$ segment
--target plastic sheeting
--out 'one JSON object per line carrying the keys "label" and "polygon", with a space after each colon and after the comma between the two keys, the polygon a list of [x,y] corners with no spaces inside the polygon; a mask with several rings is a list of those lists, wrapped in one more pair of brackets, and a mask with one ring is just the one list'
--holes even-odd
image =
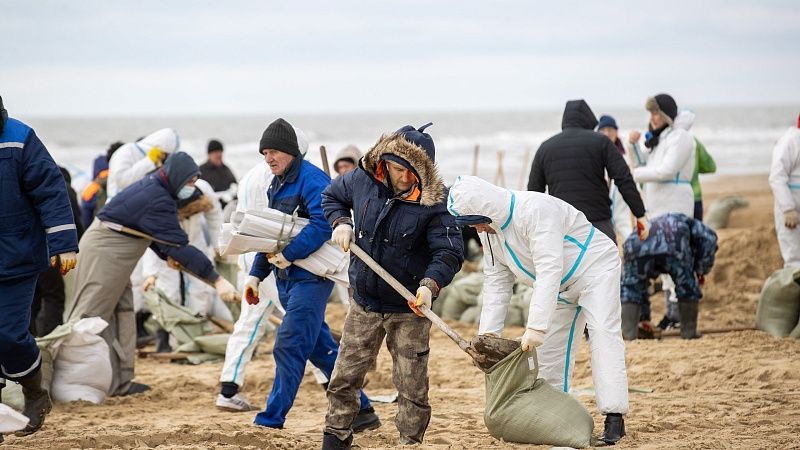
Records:
{"label": "plastic sheeting", "polygon": [[[224,256],[241,254],[251,252],[277,253],[308,224],[308,220],[283,213],[273,209],[262,211],[248,210],[244,212],[236,211],[231,217],[231,222],[223,225],[219,240],[219,246],[220,254]],[[349,257],[335,244],[328,242],[307,258],[293,261],[293,264],[319,276],[327,278],[339,284],[349,287],[349,278],[347,273],[349,266]]]}

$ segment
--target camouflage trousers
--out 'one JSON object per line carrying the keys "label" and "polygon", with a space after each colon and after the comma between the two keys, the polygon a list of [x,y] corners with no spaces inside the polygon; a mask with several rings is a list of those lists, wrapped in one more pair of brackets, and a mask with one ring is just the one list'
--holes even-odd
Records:
{"label": "camouflage trousers", "polygon": [[393,382],[398,391],[398,412],[394,421],[403,443],[421,443],[431,417],[431,410],[428,400],[429,381],[427,368],[429,355],[429,338],[431,322],[412,313],[378,313],[366,311],[351,299],[351,307],[346,318],[338,355],[327,392],[329,402],[325,431],[334,434],[340,439],[346,439],[352,432],[351,425],[360,408],[359,390],[368,371],[374,363],[384,338],[393,361]]}

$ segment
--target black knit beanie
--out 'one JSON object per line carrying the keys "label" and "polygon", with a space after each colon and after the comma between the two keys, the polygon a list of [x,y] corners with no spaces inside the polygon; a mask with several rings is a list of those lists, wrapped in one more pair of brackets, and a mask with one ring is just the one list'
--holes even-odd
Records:
{"label": "black knit beanie", "polygon": [[217,151],[223,151],[223,146],[221,142],[215,139],[213,139],[208,142],[207,151],[207,153],[211,153]]}
{"label": "black knit beanie", "polygon": [[260,153],[267,149],[277,150],[293,156],[299,156],[300,153],[297,141],[297,137],[293,127],[281,117],[270,124],[263,133],[260,141],[259,152]]}
{"label": "black knit beanie", "polygon": [[674,120],[676,117],[678,112],[678,108],[676,103],[674,99],[668,94],[659,94],[653,97],[658,109],[671,119]]}

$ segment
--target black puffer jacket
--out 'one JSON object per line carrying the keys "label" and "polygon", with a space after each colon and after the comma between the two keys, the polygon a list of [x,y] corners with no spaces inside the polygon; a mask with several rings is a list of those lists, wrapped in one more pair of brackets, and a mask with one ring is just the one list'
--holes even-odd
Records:
{"label": "black puffer jacket", "polygon": [[605,178],[606,171],[619,188],[621,194],[635,216],[640,217],[645,214],[644,204],[634,182],[628,166],[612,142],[602,134],[592,131],[597,124],[595,116],[588,105],[584,100],[567,101],[562,120],[562,132],[543,142],[536,153],[529,177],[528,190],[543,192],[547,186],[549,194],[565,201],[584,213],[589,222],[605,221],[611,218],[609,187]]}

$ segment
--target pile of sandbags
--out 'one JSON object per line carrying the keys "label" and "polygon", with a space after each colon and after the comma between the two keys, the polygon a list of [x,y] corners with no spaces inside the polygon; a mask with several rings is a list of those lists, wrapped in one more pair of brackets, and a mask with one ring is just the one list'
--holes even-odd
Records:
{"label": "pile of sandbags", "polygon": [[[241,254],[250,252],[279,253],[309,222],[309,220],[286,214],[274,209],[268,209],[264,211],[249,210],[245,211],[237,211],[232,214],[230,223],[223,224],[218,243],[220,254],[224,256]],[[340,247],[329,241],[308,257],[293,261],[293,264],[319,276],[327,278],[342,285],[349,286],[348,270],[349,266],[349,258]]]}
{"label": "pile of sandbags", "polygon": [[591,416],[584,406],[572,396],[551,386],[543,379],[538,379],[538,363],[535,352],[525,352],[519,348],[490,369],[486,376],[486,405],[483,419],[492,437],[510,442],[578,448],[590,447],[594,423]]}
{"label": "pile of sandbags", "polygon": [[762,290],[756,313],[756,324],[757,328],[778,337],[787,337],[800,338],[800,267],[793,268],[789,267],[776,271],[767,279]]}
{"label": "pile of sandbags", "polygon": [[[440,304],[440,313],[442,317],[458,321],[467,324],[475,324],[479,323],[482,306],[482,294],[484,275],[480,272],[475,272],[463,276],[455,280],[451,285],[444,289],[437,300]],[[524,326],[527,320],[532,292],[532,288],[518,282],[514,288],[507,313],[505,322],[505,326]]]}

